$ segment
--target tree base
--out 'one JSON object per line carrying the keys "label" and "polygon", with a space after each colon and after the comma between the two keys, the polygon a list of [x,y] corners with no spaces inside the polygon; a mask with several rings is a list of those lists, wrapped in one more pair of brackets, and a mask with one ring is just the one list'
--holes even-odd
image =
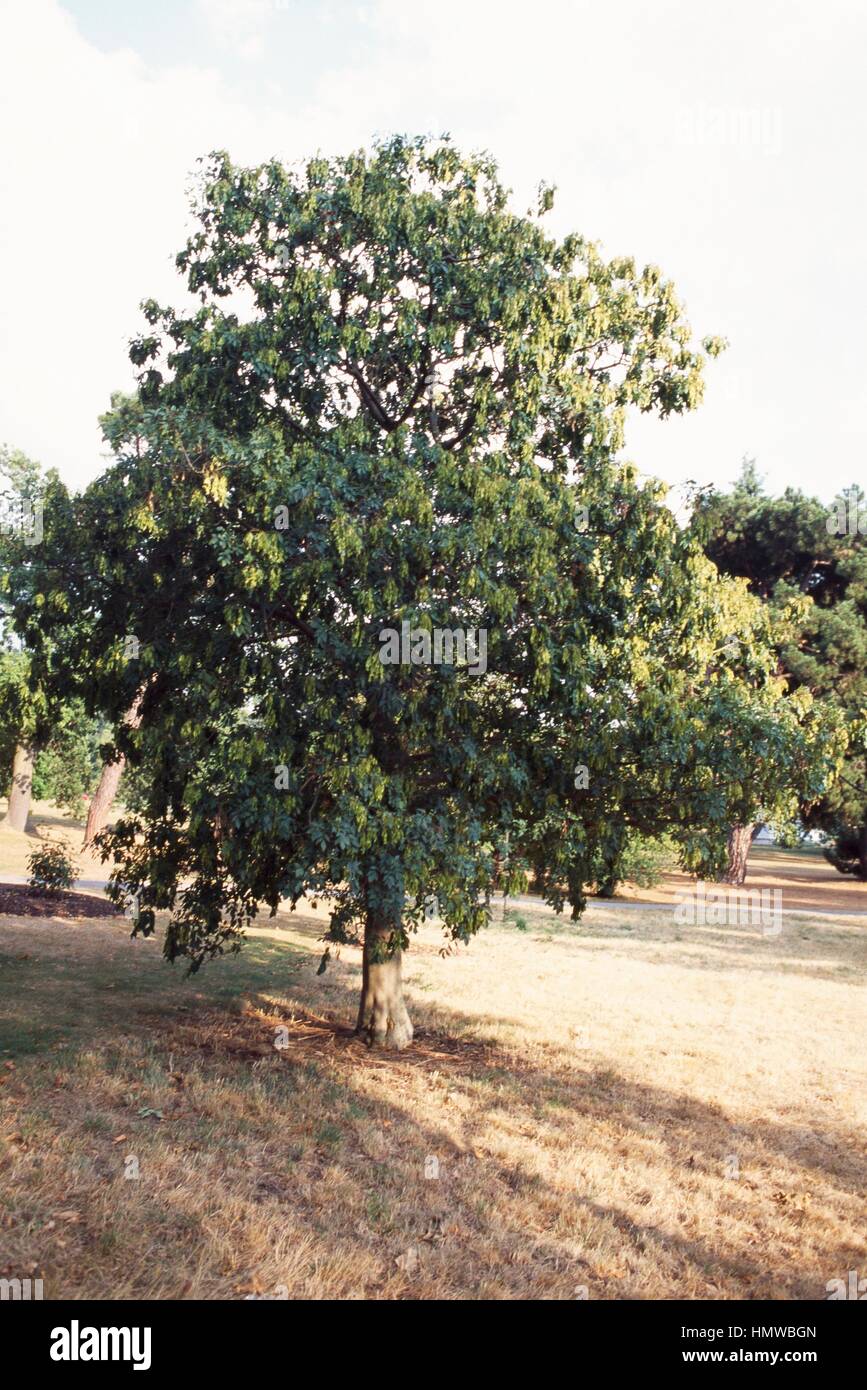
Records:
{"label": "tree base", "polygon": [[404,1018],[396,1021],[389,1015],[385,1025],[377,1025],[374,1020],[356,1027],[355,1033],[370,1047],[379,1047],[395,1050],[403,1050],[412,1042],[414,1033],[412,1024],[404,1006]]}
{"label": "tree base", "polygon": [[732,825],[728,838],[728,861],[726,870],[719,881],[727,885],[738,886],[742,885],[746,879],[748,855],[752,842],[754,823]]}
{"label": "tree base", "polygon": [[403,999],[401,974],[402,954],[398,948],[387,950],[391,934],[388,929],[368,923],[365,931],[363,985],[355,1032],[369,1045],[401,1051],[412,1042],[413,1028]]}

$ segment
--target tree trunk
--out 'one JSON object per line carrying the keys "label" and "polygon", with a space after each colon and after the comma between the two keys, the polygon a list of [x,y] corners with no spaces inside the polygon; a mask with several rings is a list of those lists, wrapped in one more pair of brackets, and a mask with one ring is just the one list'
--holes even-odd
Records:
{"label": "tree trunk", "polygon": [[35,751],[30,744],[18,744],[15,750],[7,811],[5,819],[6,828],[22,832],[28,830],[32,790],[32,782]]}
{"label": "tree trunk", "polygon": [[98,785],[90,802],[82,847],[87,848],[104,827],[116,795],[126,759],[122,757],[116,762],[104,764]]}
{"label": "tree trunk", "polygon": [[740,885],[744,883],[747,871],[747,859],[752,840],[754,823],[734,824],[730,829],[728,839],[728,862],[726,870],[720,881],[732,885]]}
{"label": "tree trunk", "polygon": [[368,1043],[399,1050],[407,1046],[412,1040],[413,1028],[402,997],[401,968],[402,954],[400,949],[388,950],[393,929],[368,913],[365,929],[363,964],[363,985],[355,1033],[362,1035]]}
{"label": "tree trunk", "polygon": [[[90,802],[83,841],[83,848],[87,848],[104,827],[116,796],[126,759],[122,755],[116,762],[104,764],[99,783]],[[140,710],[143,693],[141,691],[124,717],[123,722],[133,728],[139,727],[141,720]]]}
{"label": "tree trunk", "polygon": [[499,851],[495,851],[493,858],[492,892],[496,894],[499,888],[502,871],[502,858]]}
{"label": "tree trunk", "polygon": [[867,822],[860,829],[858,844],[858,854],[860,869],[860,878],[867,881]]}

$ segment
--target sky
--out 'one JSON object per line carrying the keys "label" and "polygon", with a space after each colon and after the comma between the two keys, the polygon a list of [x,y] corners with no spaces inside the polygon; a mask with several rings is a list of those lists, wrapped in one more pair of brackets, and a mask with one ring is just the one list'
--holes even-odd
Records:
{"label": "sky", "polygon": [[825,499],[866,475],[867,417],[863,408],[867,267],[864,251],[867,112],[863,78],[867,17],[864,0],[727,0],[725,6],[697,0],[532,0],[324,0],[0,0],[0,268],[0,440],[56,468],[71,485],[82,486],[106,466],[97,420],[114,389],[132,388],[127,344],[141,327],[140,300],[182,301],[184,288],[172,263],[189,230],[188,185],[198,157],[221,147],[242,163],[346,152],[392,132],[451,134],[461,147],[493,152],[519,212],[527,209],[541,180],[558,185],[549,229],[599,240],[604,252],[658,265],[675,283],[696,336],[723,334],[731,346],[708,367],[705,403],[689,416],[664,422],[644,416],[629,421],[625,453],[642,471],[670,481],[729,484],[749,455],[773,493],[791,484]]}

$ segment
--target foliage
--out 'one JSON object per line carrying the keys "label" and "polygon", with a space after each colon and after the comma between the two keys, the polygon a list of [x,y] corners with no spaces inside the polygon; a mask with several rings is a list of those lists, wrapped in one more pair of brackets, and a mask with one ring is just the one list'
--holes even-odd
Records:
{"label": "foliage", "polygon": [[11,776],[14,753],[20,734],[26,727],[28,721],[30,700],[28,687],[29,663],[25,653],[10,646],[0,647],[0,794],[6,794]]}
{"label": "foliage", "polygon": [[768,824],[767,828],[770,832],[776,845],[786,849],[796,849],[803,844],[807,833],[799,819],[795,818]]}
{"label": "foliage", "polygon": [[101,752],[102,728],[101,722],[88,716],[80,699],[71,699],[61,706],[47,743],[37,756],[33,779],[33,793],[36,798],[52,801],[76,819],[82,819],[85,810],[84,797],[92,792],[98,780],[102,764]]}
{"label": "foliage", "polygon": [[622,879],[643,888],[649,888],[658,884],[665,873],[677,868],[678,862],[676,846],[668,836],[651,837],[638,834],[629,834],[621,865]]}
{"label": "foliage", "polygon": [[865,878],[865,860],[867,856],[867,827],[863,826],[854,830],[842,824],[837,831],[832,841],[825,846],[824,853],[829,862],[843,874],[850,874],[860,878]]}
{"label": "foliage", "polygon": [[[831,507],[790,487],[779,499],[767,496],[753,464],[749,461],[733,491],[704,498],[696,511],[695,532],[702,537],[708,555],[723,572],[746,577],[752,590],[767,605],[780,669],[790,690],[807,692],[836,718],[846,735],[846,750],[839,774],[819,793],[802,796],[799,812],[807,828],[819,828],[838,838],[838,867],[844,866],[849,848],[867,822],[867,513],[863,494],[857,487],[836,498]],[[860,871],[867,876],[867,853]]]}
{"label": "foliage", "polygon": [[[148,772],[137,810],[116,826],[106,845],[122,857],[114,891],[141,890],[143,932],[159,907],[172,911],[165,950],[197,966],[211,954],[236,949],[256,905],[326,892],[335,903],[328,936],[346,940],[366,921],[384,923],[401,946],[434,895],[450,937],[463,941],[487,920],[495,862],[505,865],[499,891],[515,891],[529,862],[553,905],[580,913],[600,862],[617,865],[631,833],[670,834],[688,868],[719,866],[723,826],[824,786],[835,752],[808,699],[784,700],[761,606],[739,581],[724,580],[673,519],[660,484],[645,484],[618,458],[628,406],[669,416],[699,403],[703,365],[669,282],[625,258],[608,261],[583,237],[549,238],[538,219],[515,217],[489,158],[463,156],[449,143],[393,138],[372,151],[289,170],[275,162],[246,170],[219,153],[205,163],[195,210],[199,225],[177,262],[200,306],[184,312],[146,302],[147,332],[131,348],[141,373],[139,399],[116,399],[103,425],[117,462],[81,496],[45,509],[50,535],[35,593],[25,575],[16,618],[66,693],[83,692],[89,712],[110,711],[116,747]],[[407,621],[411,629],[485,632],[486,671],[464,663],[383,665],[380,634]],[[123,727],[123,715],[141,692],[141,727]]]}
{"label": "foliage", "polygon": [[29,881],[31,886],[47,893],[55,893],[72,888],[76,877],[76,865],[69,843],[64,840],[47,840],[41,842],[31,853],[28,859]]}
{"label": "foliage", "polygon": [[47,684],[35,677],[27,645],[16,630],[11,611],[11,575],[15,575],[15,589],[18,602],[25,596],[36,603],[32,578],[42,570],[38,554],[41,546],[33,529],[29,532],[15,523],[21,506],[35,507],[43,501],[47,488],[62,489],[55,472],[43,473],[40,465],[21,452],[2,445],[0,449],[0,791],[5,794],[8,787],[16,744],[22,743],[44,747],[64,722],[74,719],[73,710],[63,708],[49,697]]}

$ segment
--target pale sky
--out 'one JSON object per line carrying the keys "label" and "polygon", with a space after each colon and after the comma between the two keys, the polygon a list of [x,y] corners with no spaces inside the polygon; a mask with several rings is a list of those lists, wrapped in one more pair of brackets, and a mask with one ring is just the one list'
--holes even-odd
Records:
{"label": "pale sky", "polygon": [[70,484],[83,485],[105,465],[97,421],[113,390],[133,385],[126,347],[141,325],[140,300],[182,298],[173,262],[187,229],[186,183],[198,157],[217,147],[246,162],[348,151],[390,132],[451,134],[462,147],[490,149],[523,212],[541,179],[559,186],[551,227],[598,239],[606,253],[658,264],[676,284],[696,335],[723,334],[731,348],[708,367],[705,404],[682,421],[635,420],[624,451],[647,474],[725,484],[736,476],[743,454],[755,456],[772,492],[792,483],[824,498],[867,475],[867,419],[863,406],[867,288],[865,209],[867,5],[864,0],[725,0],[593,0],[434,0],[329,0],[68,0],[0,0],[1,183],[0,439],[58,468]]}

